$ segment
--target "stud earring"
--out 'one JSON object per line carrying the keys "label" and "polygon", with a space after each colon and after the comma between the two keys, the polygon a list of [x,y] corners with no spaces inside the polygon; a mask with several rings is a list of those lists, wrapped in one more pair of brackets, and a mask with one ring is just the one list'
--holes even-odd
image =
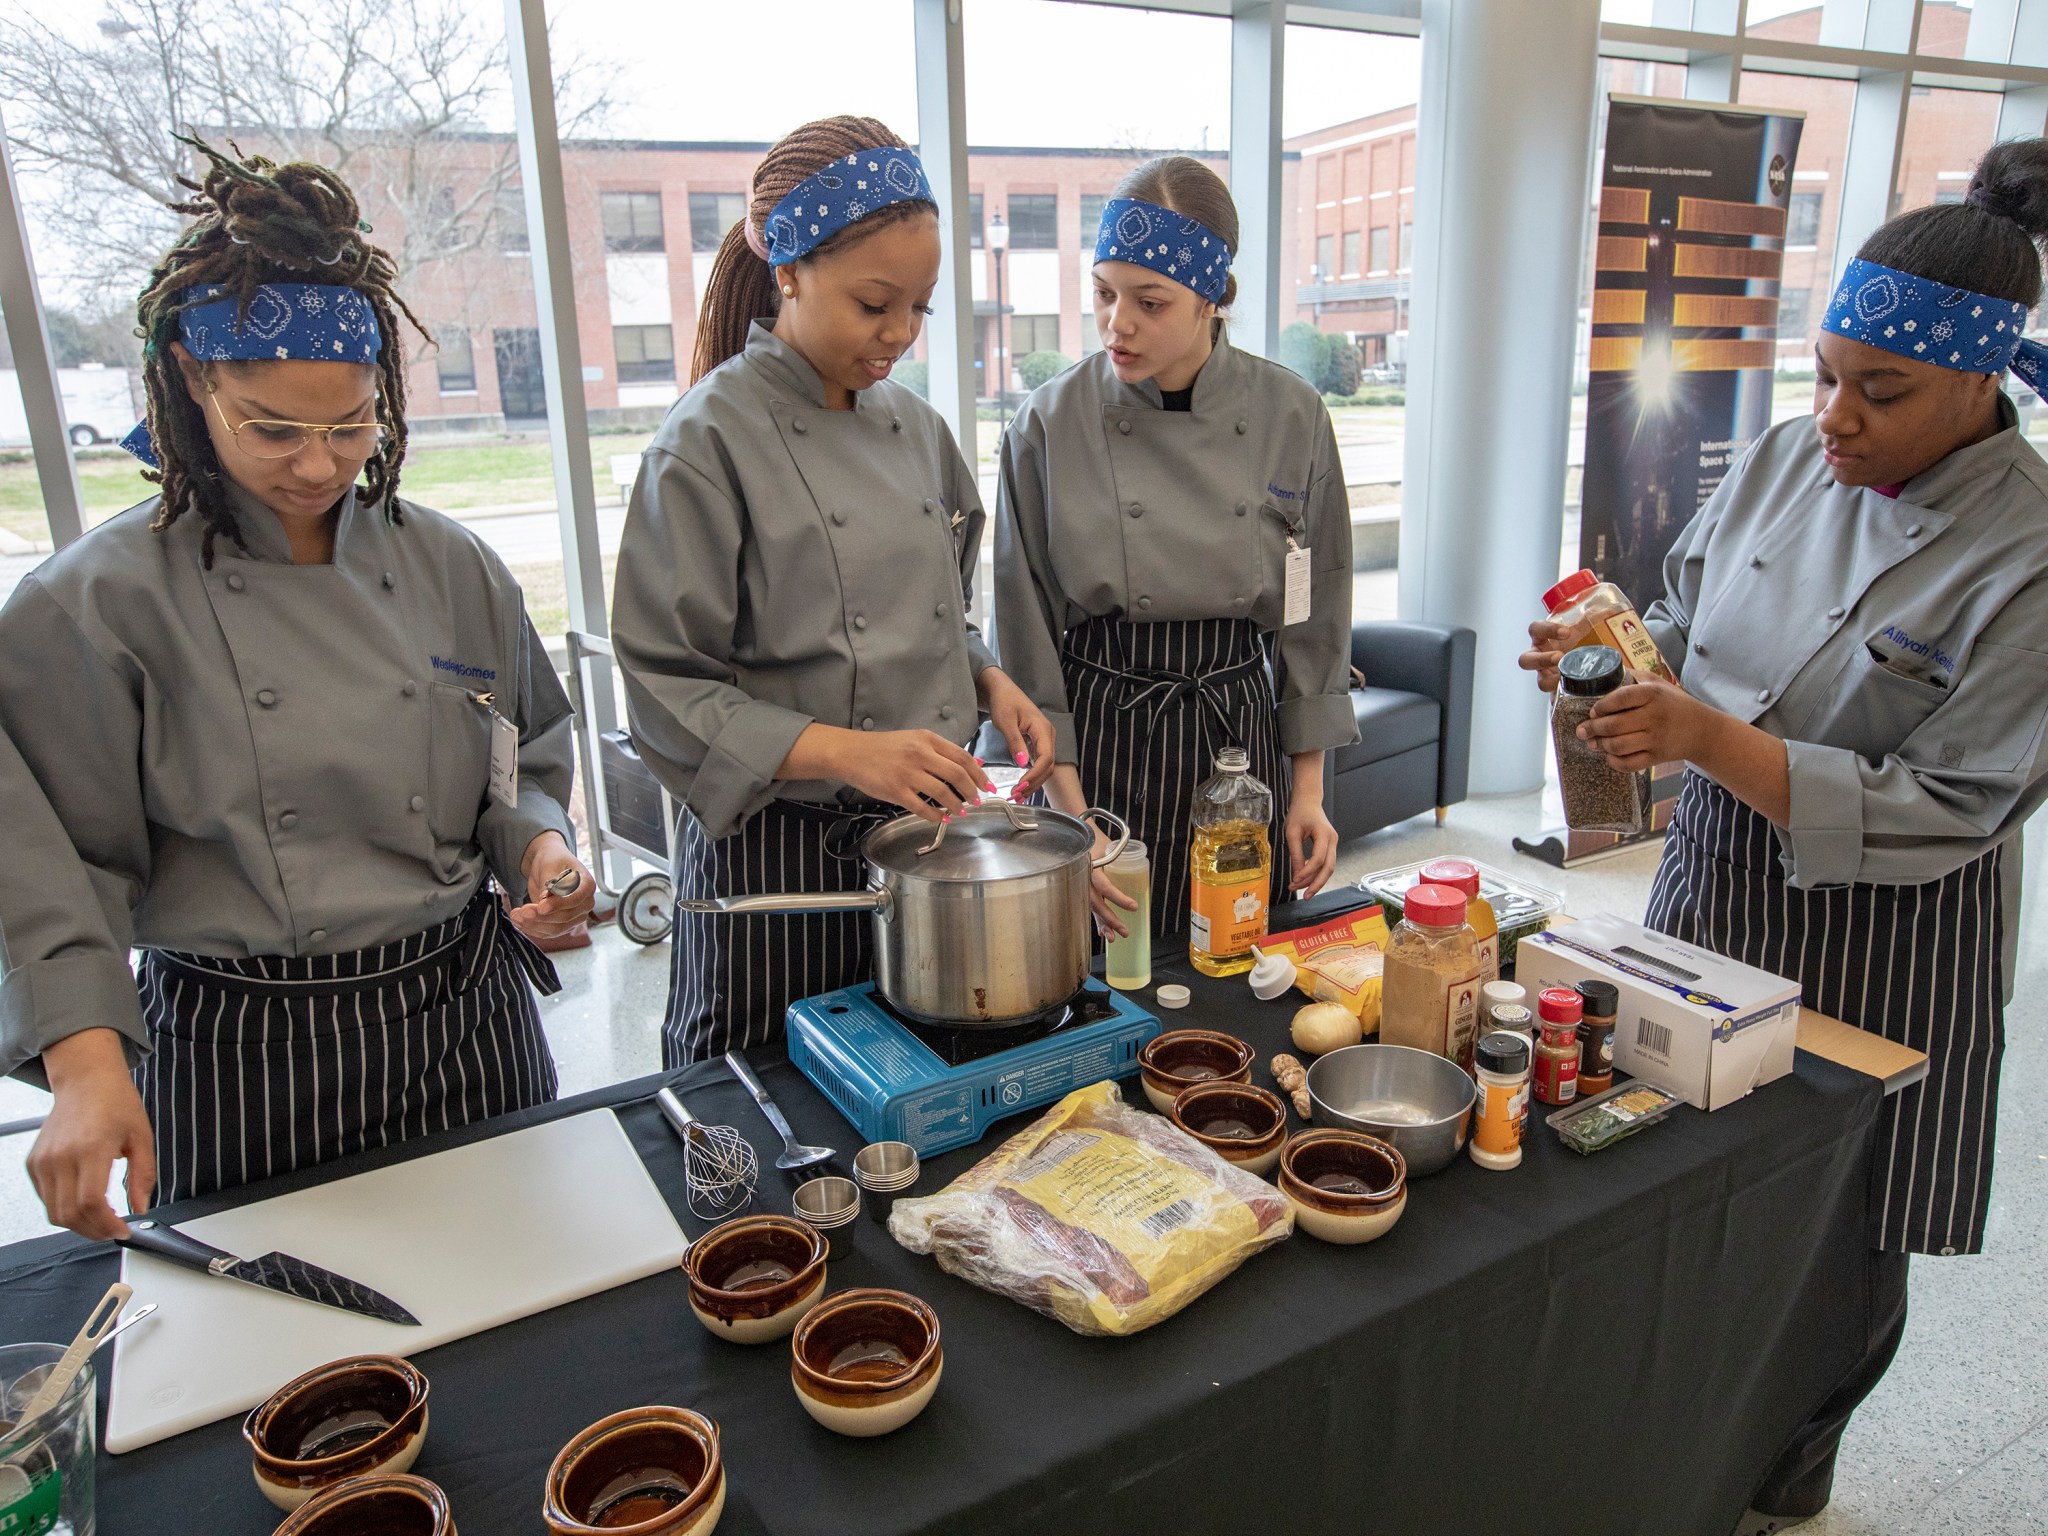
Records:
{"label": "stud earring", "polygon": [[793,297],[794,293],[793,287],[788,286],[784,286],[781,291],[784,297]]}

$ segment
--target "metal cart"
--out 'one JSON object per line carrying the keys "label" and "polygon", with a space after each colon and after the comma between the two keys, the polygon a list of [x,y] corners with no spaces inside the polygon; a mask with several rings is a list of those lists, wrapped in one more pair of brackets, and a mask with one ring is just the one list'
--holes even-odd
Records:
{"label": "metal cart", "polygon": [[[618,927],[630,940],[643,945],[659,944],[670,935],[674,918],[674,894],[670,873],[670,843],[677,810],[669,794],[642,762],[627,730],[598,733],[587,705],[587,662],[594,658],[614,659],[609,639],[571,629],[566,634],[568,688],[573,709],[586,821],[592,843],[590,864],[602,893],[616,895]],[[636,875],[617,893],[606,882],[606,852],[619,853],[654,869]]]}

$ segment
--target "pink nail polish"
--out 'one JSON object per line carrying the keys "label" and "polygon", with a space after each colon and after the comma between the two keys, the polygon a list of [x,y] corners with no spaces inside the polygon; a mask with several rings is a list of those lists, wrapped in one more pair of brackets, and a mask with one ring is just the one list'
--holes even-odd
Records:
{"label": "pink nail polish", "polygon": [[1028,767],[1030,762],[1029,753],[1019,752],[1015,756],[1015,760],[1018,765],[1024,767]]}

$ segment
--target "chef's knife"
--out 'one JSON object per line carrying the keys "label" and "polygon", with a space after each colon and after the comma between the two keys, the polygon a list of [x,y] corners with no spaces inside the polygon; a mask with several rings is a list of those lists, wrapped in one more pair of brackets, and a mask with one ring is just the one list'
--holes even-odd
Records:
{"label": "chef's knife", "polygon": [[276,1251],[246,1260],[204,1243],[163,1222],[144,1217],[129,1220],[130,1237],[119,1241],[120,1245],[201,1272],[258,1286],[311,1302],[398,1324],[419,1326],[419,1320],[404,1307],[371,1288],[294,1257]]}

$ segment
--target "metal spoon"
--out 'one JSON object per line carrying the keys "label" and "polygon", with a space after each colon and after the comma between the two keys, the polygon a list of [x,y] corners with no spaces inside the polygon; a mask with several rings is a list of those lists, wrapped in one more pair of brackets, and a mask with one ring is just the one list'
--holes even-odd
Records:
{"label": "metal spoon", "polygon": [[766,1119],[782,1138],[785,1150],[776,1160],[776,1167],[787,1172],[807,1168],[833,1159],[836,1151],[829,1147],[807,1145],[796,1142],[791,1126],[740,1053],[734,1051],[725,1053],[725,1060],[736,1077],[747,1089]]}
{"label": "metal spoon", "polygon": [[121,1333],[157,1311],[159,1303],[151,1302],[143,1305],[123,1318],[111,1329],[101,1336],[95,1349],[102,1348]]}
{"label": "metal spoon", "polygon": [[131,1287],[119,1281],[112,1284],[92,1311],[70,1345],[16,1421],[16,1426],[32,1421],[58,1403],[88,1358],[105,1338],[111,1336],[116,1320],[133,1293]]}

